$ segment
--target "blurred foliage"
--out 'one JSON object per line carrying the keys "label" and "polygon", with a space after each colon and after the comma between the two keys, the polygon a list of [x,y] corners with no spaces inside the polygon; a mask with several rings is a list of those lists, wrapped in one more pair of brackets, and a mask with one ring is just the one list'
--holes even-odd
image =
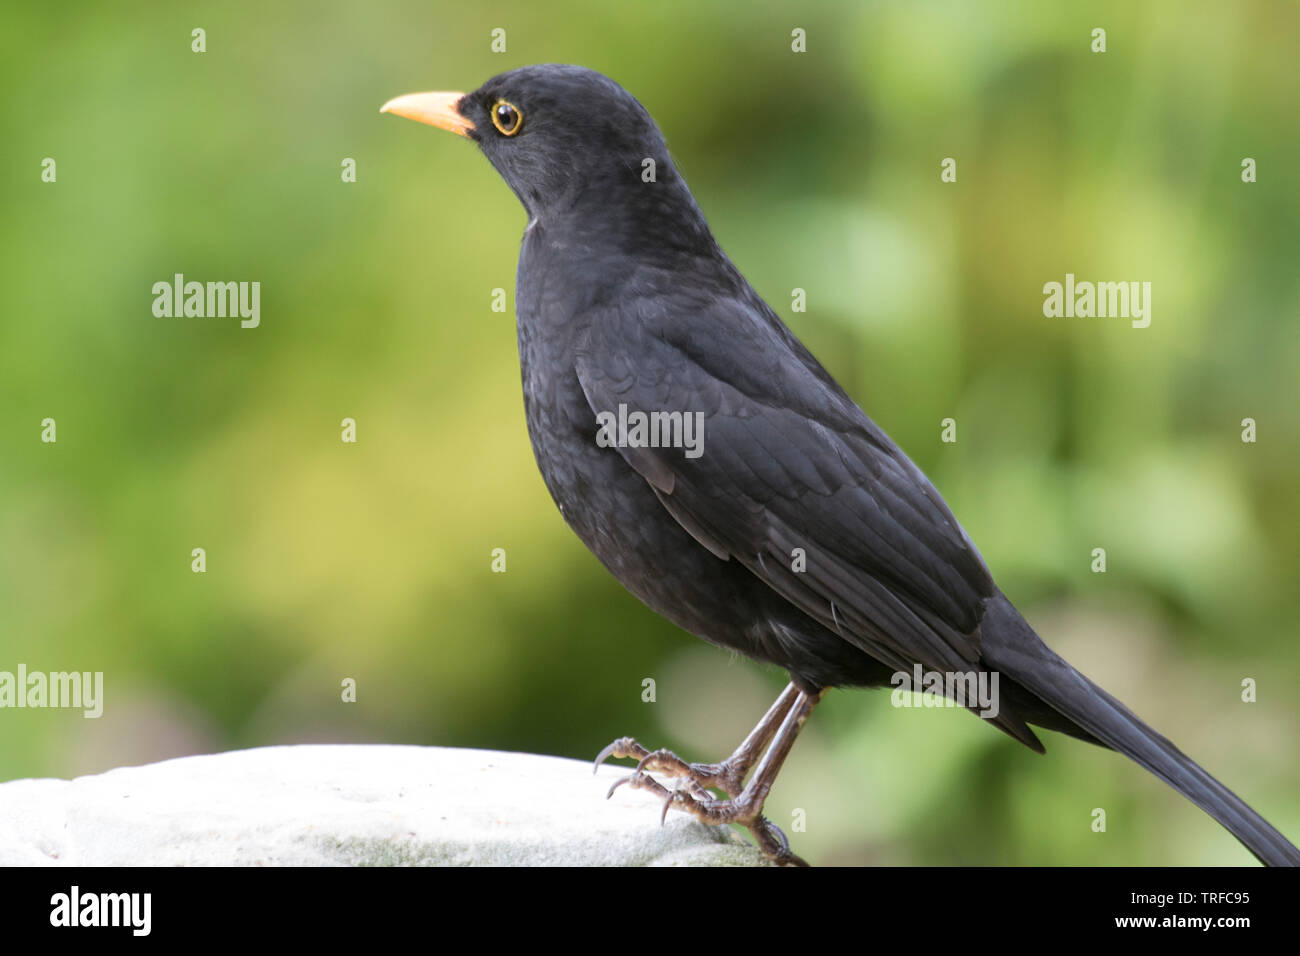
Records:
{"label": "blurred foliage", "polygon": [[[534,468],[522,413],[512,316],[490,311],[491,289],[512,286],[523,211],[469,143],[376,112],[386,98],[419,89],[474,88],[490,75],[527,62],[577,62],[613,75],[652,111],[727,252],[850,392],[935,480],[1011,596],[1053,645],[1298,838],[1300,498],[1296,497],[1300,102],[1295,66],[1300,10],[1293,2],[1011,3],[307,3],[6,4],[0,14],[0,238],[0,668],[104,670],[107,710],[97,722],[63,711],[0,711],[0,778],[84,773],[186,753],[300,741],[379,741],[528,750],[586,757],[625,732],[700,760],[728,753],[782,685],[782,676],[695,642],[625,594],[564,527]],[[833,692],[809,725],[768,805],[777,823],[808,813],[794,846],[813,861],[851,863],[1249,863],[1232,838],[1161,783],[1115,755],[1048,733],[1044,759],[957,711],[892,709],[887,693]],[[1116,320],[1043,318],[1041,286],[1064,277],[1152,281],[1153,324],[1143,331]],[[260,280],[262,324],[153,317],[151,285],[178,272],[199,280]],[[1259,679],[1259,702],[1240,703],[1240,680]],[[940,419],[958,419],[957,444],[939,442]],[[508,573],[488,572],[493,547],[508,549]],[[790,315],[791,288],[807,289],[809,311]],[[508,53],[489,52],[491,28],[507,28]],[[1242,157],[1259,161],[1259,183],[1240,182]],[[358,703],[338,702],[343,677],[358,680]],[[58,444],[38,441],[44,417],[58,419]],[[190,550],[207,548],[208,573],[190,573]],[[1108,833],[1090,832],[1091,808],[1108,809]],[[339,442],[339,421],[358,421],[359,443]],[[939,161],[958,159],[958,182],[940,183]],[[790,53],[792,27],[807,29],[808,53]],[[1245,416],[1259,420],[1258,444],[1239,440]],[[1095,26],[1108,30],[1108,53],[1089,52]],[[1107,574],[1088,570],[1096,546],[1109,551]],[[57,184],[40,182],[42,158],[57,159]],[[190,52],[192,28],[207,30],[207,53]],[[358,182],[341,183],[342,158],[357,160]],[[657,703],[640,701],[645,676],[657,679]]]}

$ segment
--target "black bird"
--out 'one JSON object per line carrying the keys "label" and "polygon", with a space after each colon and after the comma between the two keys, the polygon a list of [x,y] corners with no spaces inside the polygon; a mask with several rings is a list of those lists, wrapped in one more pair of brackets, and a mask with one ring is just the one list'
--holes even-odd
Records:
{"label": "black bird", "polygon": [[[708,822],[745,824],[768,856],[781,863],[799,863],[781,832],[762,815],[763,802],[800,728],[828,687],[887,687],[896,673],[999,676],[1000,704],[989,722],[1039,753],[1044,749],[1028,723],[1117,750],[1161,778],[1215,818],[1267,865],[1300,865],[1300,851],[1233,793],[1046,646],[995,584],[978,551],[930,482],[802,345],[721,251],[652,118],[636,99],[607,77],[579,66],[540,64],[499,74],[472,93],[422,93],[398,97],[381,108],[473,139],[522,202],[528,216],[517,273],[517,329],[528,430],[542,478],[569,526],[619,581],[652,609],[699,638],[788,670],[791,683],[737,751],[719,764],[688,764],[666,751],[649,751],[630,738],[618,739],[602,753],[641,761],[627,781]],[[634,426],[639,412],[660,434],[611,426],[619,418]],[[652,771],[678,780],[671,791],[649,775]],[[703,421],[692,446],[685,426]]]}

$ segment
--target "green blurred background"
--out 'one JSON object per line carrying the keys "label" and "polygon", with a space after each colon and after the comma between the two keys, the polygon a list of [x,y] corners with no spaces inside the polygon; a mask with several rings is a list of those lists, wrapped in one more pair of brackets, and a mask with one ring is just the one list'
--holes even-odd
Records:
{"label": "green blurred background", "polygon": [[[376,111],[392,95],[424,89],[472,89],[494,73],[532,62],[576,62],[613,75],[653,112],[724,249],[813,351],[936,483],[1011,596],[1055,648],[1161,729],[1295,839],[1300,837],[1299,499],[1296,495],[1300,105],[1296,58],[1300,11],[1293,2],[1025,3],[986,4],[554,3],[6,4],[0,14],[0,240],[0,670],[104,670],[107,709],[97,722],[68,711],[0,710],[0,778],[87,773],[184,754],[293,742],[391,742],[525,750],[586,758],[623,733],[704,760],[727,754],[783,685],[783,676],[685,636],[626,594],[566,529],[536,473],[524,424],[514,334],[513,278],[524,213],[470,143]],[[780,825],[807,811],[794,847],[815,863],[1251,863],[1249,854],[1195,807],[1121,757],[1051,734],[1041,758],[959,710],[894,710],[886,693],[832,692],[803,735],[767,806]],[[243,331],[233,319],[155,319],[150,286],[179,272],[195,280],[260,280],[262,327]],[[1079,279],[1152,281],[1153,323],[1043,317],[1043,283]],[[958,443],[939,442],[939,421],[957,418]],[[510,289],[508,314],[490,311],[493,288]],[[1092,548],[1107,548],[1109,572],[1090,573]],[[958,182],[940,183],[942,158],[958,159]],[[340,442],[342,418],[357,419],[359,443]],[[340,703],[342,678],[357,679],[358,703]],[[1240,702],[1244,677],[1259,680],[1258,703]],[[1240,420],[1258,420],[1259,443],[1243,444]],[[808,312],[790,314],[793,287],[807,289]],[[44,417],[57,419],[58,444],[39,441]],[[506,28],[508,53],[490,52],[492,28]],[[1091,832],[1091,808],[1108,810],[1108,832]],[[207,573],[190,572],[192,548],[207,549]],[[507,549],[508,573],[489,572],[495,547]],[[1107,28],[1108,53],[1089,51],[1096,26]],[[807,30],[807,53],[790,52],[792,28]],[[1258,160],[1258,183],[1239,178],[1245,156]],[[207,30],[207,53],[191,53],[192,28]],[[42,158],[57,160],[57,183],[40,181]],[[657,680],[657,702],[641,702],[642,678]],[[343,158],[356,159],[358,182],[341,182]]]}

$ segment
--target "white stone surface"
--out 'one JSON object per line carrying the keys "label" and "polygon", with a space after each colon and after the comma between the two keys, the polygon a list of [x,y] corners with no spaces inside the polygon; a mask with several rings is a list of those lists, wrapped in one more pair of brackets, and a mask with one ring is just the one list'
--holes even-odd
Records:
{"label": "white stone surface", "polygon": [[21,780],[0,784],[0,866],[265,865],[762,865],[761,856],[729,829],[708,827],[676,811],[669,814],[666,825],[659,826],[659,800],[622,786],[606,801],[606,790],[629,766],[607,765],[594,777],[589,763],[527,754],[409,746],[327,745],[273,747],[177,759],[68,780]]}

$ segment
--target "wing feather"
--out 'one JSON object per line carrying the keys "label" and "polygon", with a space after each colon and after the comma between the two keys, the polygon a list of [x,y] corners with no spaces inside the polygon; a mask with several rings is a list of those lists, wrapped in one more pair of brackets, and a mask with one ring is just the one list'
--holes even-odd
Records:
{"label": "wing feather", "polygon": [[[692,459],[680,448],[621,447],[618,452],[652,484],[662,505],[695,539],[719,557],[731,557],[804,612],[876,658],[894,666],[960,670],[979,660],[979,621],[984,600],[996,591],[982,558],[925,476],[868,418],[759,299],[719,299],[689,317],[676,313],[671,296],[646,296],[593,316],[577,356],[576,372],[594,414],[626,406],[631,411],[673,411],[703,416],[702,453]],[[794,570],[794,549],[804,549],[806,569]]]}

